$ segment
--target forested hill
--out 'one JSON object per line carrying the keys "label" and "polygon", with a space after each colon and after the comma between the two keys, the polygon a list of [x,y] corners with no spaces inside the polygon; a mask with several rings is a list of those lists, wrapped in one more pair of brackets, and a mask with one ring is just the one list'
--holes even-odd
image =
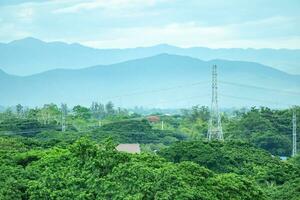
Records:
{"label": "forested hill", "polygon": [[[266,108],[246,110],[235,110],[234,114],[226,113],[222,114],[222,123],[224,135],[224,141],[206,141],[209,119],[209,109],[205,107],[196,107],[182,110],[179,114],[173,115],[153,114],[145,117],[121,108],[115,108],[111,101],[106,104],[94,102],[89,108],[78,105],[72,108],[65,105],[65,112],[58,105],[46,104],[42,107],[25,108],[20,105],[0,113],[0,200],[31,200],[84,199],[88,200],[101,199],[126,199],[149,200],[160,199],[193,200],[197,199],[210,200],[299,200],[300,186],[300,153],[290,159],[292,148],[292,127],[291,118],[293,111],[299,117],[300,111],[300,106],[293,109],[277,110]],[[138,144],[142,154],[132,154],[116,151],[116,144]],[[279,156],[288,156],[287,160],[280,160]],[[297,124],[297,131],[300,127],[299,118]],[[61,115],[65,115],[64,122]],[[66,129],[62,129],[64,123]]]}
{"label": "forested hill", "polygon": [[300,58],[300,50],[278,49],[212,49],[201,47],[185,48],[181,48],[164,44],[148,47],[144,47],[121,49],[97,49],[84,46],[76,43],[70,44],[59,42],[46,42],[33,38],[27,38],[19,40],[13,41],[9,43],[0,43],[0,68],[12,74],[25,75],[37,73],[56,68],[61,68],[76,69],[99,64],[112,64],[138,58],[142,58],[159,54],[166,53],[190,56],[204,60],[218,59],[239,60],[256,62],[271,66],[290,73],[300,74],[299,66]]}
{"label": "forested hill", "polygon": [[0,105],[15,105],[19,103],[26,105],[40,105],[46,102],[51,102],[58,103],[65,102],[69,104],[82,104],[87,105],[91,102],[97,100],[105,102],[112,101],[117,105],[122,106],[175,107],[183,107],[197,104],[208,105],[210,100],[211,80],[211,66],[214,64],[218,65],[220,101],[221,106],[226,107],[259,105],[274,106],[287,106],[295,104],[300,100],[299,94],[300,88],[300,76],[296,75],[291,75],[273,68],[256,63],[250,62],[218,60],[204,61],[190,57],[166,54],[160,54],[160,55],[109,65],[96,66],[78,70],[62,69],[53,70],[34,75],[21,77],[9,75],[3,72],[0,73],[0,89],[3,94],[0,101]]}

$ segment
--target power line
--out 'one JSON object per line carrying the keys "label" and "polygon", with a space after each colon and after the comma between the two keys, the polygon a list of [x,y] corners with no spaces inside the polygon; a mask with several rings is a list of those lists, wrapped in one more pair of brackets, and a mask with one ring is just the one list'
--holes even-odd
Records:
{"label": "power line", "polygon": [[206,94],[202,95],[198,95],[182,98],[178,98],[171,101],[169,100],[157,102],[156,103],[148,104],[147,104],[143,106],[147,106],[154,105],[164,103],[169,103],[183,101],[187,101],[188,99],[188,101],[192,99],[195,99],[205,97],[209,95],[210,94]]}
{"label": "power line", "polygon": [[223,94],[221,92],[220,96],[232,98],[244,100],[257,101],[257,102],[266,103],[280,105],[292,106],[291,104],[281,103],[273,101],[260,100],[258,99],[244,97],[240,97],[231,95]]}
{"label": "power line", "polygon": [[280,93],[284,93],[292,95],[296,95],[300,96],[300,93],[296,92],[282,90],[270,88],[263,87],[259,86],[244,84],[237,83],[225,81],[220,81],[220,83],[229,84],[227,85],[232,85],[240,87],[245,87],[252,88],[260,90],[266,90],[278,93],[278,92]]}
{"label": "power line", "polygon": [[111,99],[125,97],[138,95],[152,93],[161,92],[170,90],[174,90],[175,89],[194,86],[208,84],[208,82],[206,81],[200,81],[202,82],[197,82],[185,84],[175,86],[166,88],[156,89],[150,90],[146,90],[138,92],[129,93],[121,95],[106,97],[104,98],[107,99]]}
{"label": "power line", "polygon": [[59,130],[60,128],[60,126],[58,126],[56,127],[41,128],[31,129],[26,129],[26,131],[16,131],[10,130],[0,131],[0,134],[22,134],[31,133],[35,133],[41,131],[49,130],[49,131],[53,130],[52,131],[55,129]]}
{"label": "power line", "polygon": [[[52,125],[51,123],[49,124],[44,124],[39,121],[41,120],[35,119],[37,121],[28,122],[24,121],[26,122],[18,121],[10,121],[8,122],[4,121],[0,122],[0,127],[5,127],[15,125],[19,126],[22,125],[35,124],[37,122],[41,124],[42,125]],[[1,124],[4,122],[5,122],[5,124]],[[58,122],[57,120],[56,122]]]}

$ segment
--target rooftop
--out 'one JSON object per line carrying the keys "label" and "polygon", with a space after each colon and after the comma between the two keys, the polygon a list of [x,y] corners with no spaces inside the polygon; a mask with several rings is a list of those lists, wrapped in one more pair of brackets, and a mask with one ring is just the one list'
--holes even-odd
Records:
{"label": "rooftop", "polygon": [[140,145],[138,144],[120,144],[115,148],[119,151],[130,153],[139,153],[141,152],[140,148]]}

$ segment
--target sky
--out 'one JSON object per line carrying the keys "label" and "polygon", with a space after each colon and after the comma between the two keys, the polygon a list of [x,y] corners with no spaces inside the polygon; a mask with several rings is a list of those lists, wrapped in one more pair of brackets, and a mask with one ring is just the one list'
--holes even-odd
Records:
{"label": "sky", "polygon": [[300,49],[300,0],[198,0],[0,0],[0,42],[7,42],[27,37],[33,37],[48,41],[61,41],[71,43],[76,42],[85,45],[98,48],[122,48],[157,45],[162,43],[184,47],[200,46],[214,48],[277,48]]}

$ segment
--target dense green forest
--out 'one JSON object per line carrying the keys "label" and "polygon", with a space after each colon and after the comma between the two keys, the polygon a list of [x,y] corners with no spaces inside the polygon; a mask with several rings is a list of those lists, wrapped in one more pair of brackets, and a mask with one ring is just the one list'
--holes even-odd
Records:
{"label": "dense green forest", "polygon": [[[271,109],[266,107],[234,110],[222,113],[222,119],[225,141],[207,141],[206,136],[209,117],[209,108],[197,106],[187,109],[183,109],[178,114],[156,113],[149,115],[138,114],[129,110],[116,107],[110,102],[106,104],[94,103],[89,107],[77,106],[70,108],[64,105],[47,104],[40,108],[27,108],[20,105],[7,109],[0,114],[0,200],[19,199],[171,199],[252,199],[298,200],[300,195],[300,156],[291,157],[292,147],[292,109]],[[116,146],[120,143],[137,143],[141,144],[142,154],[132,154],[117,151]],[[295,107],[296,114],[300,117],[300,107]],[[289,157],[282,161],[280,157]]]}

